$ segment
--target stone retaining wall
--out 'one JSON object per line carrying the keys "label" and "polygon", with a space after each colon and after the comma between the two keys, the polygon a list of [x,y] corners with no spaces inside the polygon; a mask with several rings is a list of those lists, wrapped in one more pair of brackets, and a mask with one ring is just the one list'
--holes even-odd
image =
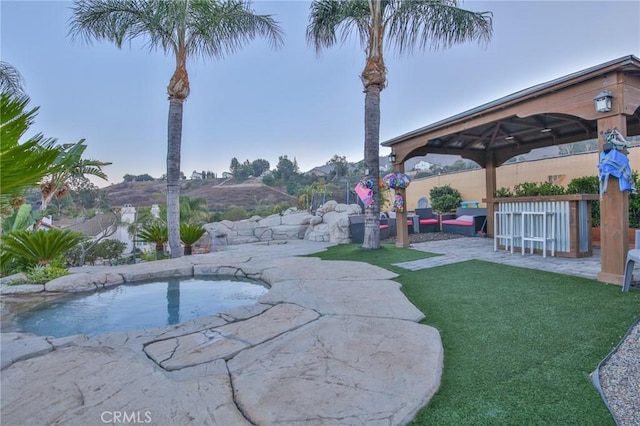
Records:
{"label": "stone retaining wall", "polygon": [[293,208],[287,210],[280,214],[276,214],[263,218],[259,216],[254,216],[248,219],[239,221],[224,221],[206,224],[204,227],[208,235],[210,246],[213,251],[219,250],[222,246],[229,245],[282,240],[303,239],[318,242],[329,242],[341,244],[350,242],[349,225],[349,216],[363,213],[361,207],[356,204],[340,204],[335,201],[328,201],[317,210],[315,215]]}

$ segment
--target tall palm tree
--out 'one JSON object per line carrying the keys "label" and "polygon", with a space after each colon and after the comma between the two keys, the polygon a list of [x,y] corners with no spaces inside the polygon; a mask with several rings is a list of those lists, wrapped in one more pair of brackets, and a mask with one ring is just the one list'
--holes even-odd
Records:
{"label": "tall palm tree", "polygon": [[88,40],[111,41],[120,49],[125,42],[141,37],[146,39],[151,49],[159,49],[175,58],[176,66],[167,88],[169,100],[167,156],[167,221],[169,232],[169,244],[172,257],[182,256],[179,228],[179,188],[183,103],[190,91],[187,69],[188,58],[195,57],[221,59],[226,55],[237,51],[244,45],[258,36],[267,37],[274,48],[282,44],[281,29],[270,15],[257,15],[250,8],[250,2],[243,0],[76,0],[74,4],[70,33]]}
{"label": "tall palm tree", "polygon": [[[365,168],[369,170],[369,178],[377,183],[379,179],[379,148],[380,94],[386,85],[386,69],[383,56],[385,44],[393,44],[399,54],[413,51],[416,47],[421,50],[447,48],[459,43],[474,40],[488,42],[492,34],[491,13],[475,13],[458,8],[458,0],[316,0],[312,2],[306,40],[319,52],[337,43],[338,37],[343,44],[353,32],[358,37],[366,53],[366,63],[361,76],[365,94],[365,135],[364,148]],[[365,210],[365,233],[362,248],[377,249],[380,245],[379,220],[379,207],[377,202]],[[374,199],[379,199],[379,188],[373,185]]]}

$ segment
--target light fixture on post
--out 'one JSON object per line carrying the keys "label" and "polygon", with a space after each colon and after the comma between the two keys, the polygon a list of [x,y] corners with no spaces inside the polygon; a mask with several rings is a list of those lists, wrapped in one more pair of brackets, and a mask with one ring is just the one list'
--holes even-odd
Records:
{"label": "light fixture on post", "polygon": [[612,107],[612,100],[613,96],[612,92],[607,90],[603,90],[594,97],[595,104],[595,108],[597,112],[607,112],[611,111]]}
{"label": "light fixture on post", "polygon": [[396,161],[396,154],[392,151],[388,156],[388,157],[390,164],[394,165]]}

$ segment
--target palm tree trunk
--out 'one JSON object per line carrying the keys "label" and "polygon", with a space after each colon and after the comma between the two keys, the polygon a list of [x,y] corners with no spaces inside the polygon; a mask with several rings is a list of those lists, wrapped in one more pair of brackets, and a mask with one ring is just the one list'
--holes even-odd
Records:
{"label": "palm tree trunk", "polygon": [[182,256],[182,249],[180,241],[179,208],[180,188],[179,184],[180,174],[182,124],[183,104],[183,99],[170,99],[168,122],[168,140],[167,163],[167,221],[169,245],[172,258],[177,258]]}
{"label": "palm tree trunk", "polygon": [[368,176],[374,183],[372,190],[374,202],[371,206],[365,209],[365,215],[364,236],[362,248],[369,249],[376,249],[380,248],[379,212],[380,208],[379,199],[380,190],[378,185],[379,179],[379,138],[380,116],[380,95],[381,89],[379,85],[372,84],[366,88],[365,99],[365,150],[364,157],[365,167],[369,170]]}

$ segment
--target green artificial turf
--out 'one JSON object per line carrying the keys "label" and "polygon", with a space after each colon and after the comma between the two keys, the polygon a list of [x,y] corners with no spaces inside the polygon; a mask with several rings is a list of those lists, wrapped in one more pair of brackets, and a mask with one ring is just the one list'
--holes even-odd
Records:
{"label": "green artificial turf", "polygon": [[392,266],[392,264],[410,261],[424,258],[433,257],[439,255],[405,248],[396,248],[394,244],[382,244],[379,249],[373,250],[361,248],[360,244],[345,244],[343,245],[333,246],[326,251],[318,254],[311,254],[310,257],[320,257],[325,260],[333,260],[360,261],[365,262],[398,272],[402,270]]}
{"label": "green artificial turf", "polygon": [[403,260],[412,260],[414,250],[386,247],[373,257],[370,251],[356,250],[347,246],[336,246],[316,256],[326,259],[362,260],[400,273],[398,279],[406,296],[427,315],[424,323],[440,330],[445,353],[444,368],[440,390],[414,420],[415,425],[614,425],[613,420],[588,376],[621,339],[640,313],[640,292],[622,293],[619,286],[607,285],[594,280],[479,261],[469,261],[413,272],[389,265],[399,262],[398,256],[408,256]]}

